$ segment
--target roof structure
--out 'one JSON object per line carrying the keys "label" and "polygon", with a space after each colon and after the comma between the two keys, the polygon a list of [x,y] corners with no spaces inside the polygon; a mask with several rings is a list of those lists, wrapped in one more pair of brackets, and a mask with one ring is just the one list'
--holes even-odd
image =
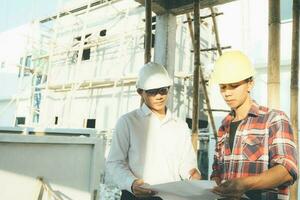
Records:
{"label": "roof structure", "polygon": [[[169,12],[176,15],[182,14],[193,11],[193,0],[152,0],[152,11],[159,15],[164,13]],[[222,4],[228,3],[233,1],[235,0],[200,0],[200,8],[205,8]],[[139,4],[145,5],[145,0],[135,0],[135,1],[141,3]]]}

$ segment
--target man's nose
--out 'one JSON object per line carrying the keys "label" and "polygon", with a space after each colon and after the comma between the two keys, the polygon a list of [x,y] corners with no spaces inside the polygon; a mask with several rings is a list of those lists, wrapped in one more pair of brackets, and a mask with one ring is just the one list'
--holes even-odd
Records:
{"label": "man's nose", "polygon": [[232,94],[232,90],[231,90],[227,88],[225,89],[224,90],[224,95],[226,96],[230,96]]}
{"label": "man's nose", "polygon": [[159,93],[158,92],[155,96],[155,98],[160,99],[164,96]]}

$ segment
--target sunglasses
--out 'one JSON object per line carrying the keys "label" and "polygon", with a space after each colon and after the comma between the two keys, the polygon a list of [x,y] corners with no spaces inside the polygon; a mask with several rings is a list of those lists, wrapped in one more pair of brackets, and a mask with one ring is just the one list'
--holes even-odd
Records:
{"label": "sunglasses", "polygon": [[167,95],[170,87],[164,87],[160,88],[154,89],[145,90],[146,94],[149,96],[156,96],[158,94],[163,95]]}

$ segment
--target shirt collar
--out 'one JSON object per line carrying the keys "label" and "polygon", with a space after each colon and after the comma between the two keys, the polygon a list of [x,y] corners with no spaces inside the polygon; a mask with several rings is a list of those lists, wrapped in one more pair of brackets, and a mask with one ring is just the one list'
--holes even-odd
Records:
{"label": "shirt collar", "polygon": [[[149,107],[144,103],[143,104],[140,109],[143,115],[143,116],[147,116],[153,114],[153,113]],[[166,114],[166,115],[164,119],[162,120],[165,122],[171,120],[169,119],[174,119],[173,115],[169,109],[167,107]]]}
{"label": "shirt collar", "polygon": [[259,109],[260,111],[259,105],[255,102],[257,101],[252,100],[252,104],[250,109],[248,113],[248,115],[259,116]]}
{"label": "shirt collar", "polygon": [[144,115],[145,116],[147,116],[151,114],[152,112],[148,106],[144,103],[143,104],[141,108],[140,108],[142,112]]}
{"label": "shirt collar", "polygon": [[[248,112],[247,116],[258,116],[259,114],[259,106],[254,99],[253,101],[252,99],[252,104],[249,111]],[[231,120],[235,115],[235,114],[234,110],[230,110],[232,111],[229,113],[229,119]]]}

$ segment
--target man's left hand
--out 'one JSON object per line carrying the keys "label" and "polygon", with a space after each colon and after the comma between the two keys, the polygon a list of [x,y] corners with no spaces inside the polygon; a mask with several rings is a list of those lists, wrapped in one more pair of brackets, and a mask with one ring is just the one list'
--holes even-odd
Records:
{"label": "man's left hand", "polygon": [[240,199],[243,194],[247,191],[247,188],[243,178],[239,178],[235,179],[232,179],[220,184],[219,186],[214,187],[213,192],[223,197],[226,197],[232,199]]}

